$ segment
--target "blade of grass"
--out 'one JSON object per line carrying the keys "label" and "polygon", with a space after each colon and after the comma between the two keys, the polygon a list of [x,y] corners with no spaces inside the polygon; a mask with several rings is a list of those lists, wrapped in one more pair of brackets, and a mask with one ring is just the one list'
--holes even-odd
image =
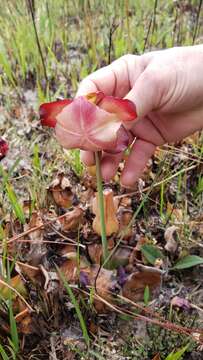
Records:
{"label": "blade of grass", "polygon": [[0,343],[0,355],[1,355],[3,360],[10,360],[10,358],[5,351],[2,345]]}
{"label": "blade of grass", "polygon": [[25,224],[25,218],[22,207],[21,206],[13,189],[11,185],[7,183],[6,186],[6,192],[9,200],[16,216],[19,220],[22,223],[20,224]]}
{"label": "blade of grass", "polygon": [[11,338],[13,346],[13,349],[16,355],[19,351],[19,338],[17,328],[16,321],[13,312],[13,308],[12,303],[11,296],[10,294],[9,305],[9,312],[10,330]]}
{"label": "blade of grass", "polygon": [[87,345],[89,348],[90,340],[85,322],[84,318],[81,311],[77,300],[70,286],[66,280],[63,273],[60,270],[56,265],[57,270],[65,288],[69,296],[71,301],[74,306],[79,320],[84,338]]}

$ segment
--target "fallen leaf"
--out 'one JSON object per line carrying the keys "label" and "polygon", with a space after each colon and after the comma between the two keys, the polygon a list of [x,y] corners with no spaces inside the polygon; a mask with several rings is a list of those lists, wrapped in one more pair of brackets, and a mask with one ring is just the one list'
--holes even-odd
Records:
{"label": "fallen leaf", "polygon": [[114,269],[118,268],[120,266],[124,266],[128,265],[131,252],[131,249],[129,247],[123,246],[121,247],[120,247],[115,251],[111,257],[110,263],[111,261],[111,267]]}
{"label": "fallen leaf", "polygon": [[[27,292],[22,279],[20,276],[21,275],[16,275],[8,281],[8,285],[13,288],[19,293],[24,296],[26,296]],[[6,300],[10,298],[10,293],[13,299],[14,298],[16,297],[16,293],[6,285],[6,280],[4,280],[1,276],[0,279],[3,282],[0,282],[0,297],[1,297]],[[4,282],[5,284],[1,283]]]}
{"label": "fallen leaf", "polygon": [[26,308],[23,310],[15,316],[16,324],[17,322],[17,327],[19,332],[25,335],[31,334],[33,329],[32,328],[32,320],[30,312],[31,311],[27,308]]}
{"label": "fallen leaf", "polygon": [[80,225],[83,221],[84,213],[83,209],[79,206],[77,207],[76,207],[72,210],[68,212],[67,213],[60,221],[62,227],[62,231],[78,230],[78,229]]}
{"label": "fallen leaf", "polygon": [[[113,234],[118,232],[119,228],[119,223],[116,214],[116,210],[117,210],[114,203],[113,192],[111,189],[106,189],[103,191],[104,203],[104,214],[106,229],[106,235],[109,236]],[[98,199],[98,195],[97,193],[96,197],[93,202],[93,212],[96,216],[93,222],[93,229],[97,234],[101,236],[101,232],[100,213]]]}
{"label": "fallen leaf", "polygon": [[97,182],[96,177],[92,176],[91,176],[87,173],[85,173],[82,179],[82,184],[86,189],[90,189],[95,191],[97,188]]}
{"label": "fallen leaf", "polygon": [[124,207],[119,207],[117,214],[117,216],[119,223],[119,230],[120,234],[122,231],[123,239],[127,241],[132,237],[133,233],[132,223],[131,225],[130,222],[131,222],[133,215],[133,211]]}
{"label": "fallen leaf", "polygon": [[[120,288],[117,281],[116,274],[114,271],[101,268],[97,265],[95,265],[85,271],[88,277],[88,281],[90,286],[94,287],[95,294],[97,294],[101,297],[108,302],[112,304],[114,300],[113,295],[114,292],[120,291]],[[104,313],[110,309],[100,300],[96,298],[96,295],[94,295],[94,304],[96,311],[100,313]]]}
{"label": "fallen leaf", "polygon": [[173,254],[177,251],[178,247],[178,235],[177,230],[178,232],[178,227],[174,225],[167,228],[164,234],[164,237],[166,241],[166,245],[164,247],[166,251]]}
{"label": "fallen leaf", "polygon": [[149,240],[145,237],[141,236],[140,237],[136,245],[131,254],[129,259],[129,263],[132,265],[136,265],[137,262],[141,262],[143,260],[143,256],[141,250],[141,249],[143,245],[148,243]]}
{"label": "fallen leaf", "polygon": [[88,250],[88,253],[90,258],[92,262],[96,264],[100,264],[101,263],[102,253],[102,245],[100,244],[91,244],[87,246]]}
{"label": "fallen leaf", "polygon": [[70,252],[63,255],[64,259],[66,259],[60,267],[60,270],[63,274],[66,280],[71,283],[76,283],[79,279],[80,271],[85,271],[89,266],[89,265],[85,257],[81,256],[79,257],[76,251],[72,252]]}
{"label": "fallen leaf", "polygon": [[19,274],[27,277],[34,283],[40,283],[42,282],[42,278],[40,269],[37,267],[32,266],[26,263],[18,262],[15,265],[15,269]]}
{"label": "fallen leaf", "polygon": [[70,244],[66,244],[60,248],[57,253],[58,254],[61,256],[66,257],[70,256],[68,254],[72,253],[76,253],[75,252],[76,247],[74,245]]}
{"label": "fallen leaf", "polygon": [[162,272],[158,269],[155,268],[142,265],[137,265],[137,267],[136,271],[128,276],[124,285],[122,291],[123,296],[132,300],[133,301],[138,301],[143,300],[144,295],[144,291],[147,285],[148,287],[149,285],[150,294],[154,294],[152,293],[159,288],[161,283],[161,274]]}
{"label": "fallen leaf", "polygon": [[53,198],[55,202],[58,206],[63,208],[67,208],[71,207],[73,203],[74,195],[72,191],[72,186],[68,178],[64,176],[63,172],[62,174],[58,174],[57,178],[53,180],[51,184],[50,183],[49,191],[52,195]]}
{"label": "fallen leaf", "polygon": [[83,342],[83,336],[81,330],[76,327],[72,326],[70,326],[70,327],[63,330],[61,334],[61,337],[63,341],[64,345],[68,346],[72,345],[77,346],[82,342]]}
{"label": "fallen leaf", "polygon": [[42,257],[46,254],[47,250],[46,245],[43,241],[44,237],[44,230],[41,226],[43,225],[43,223],[41,215],[39,211],[33,211],[31,218],[29,223],[24,226],[25,231],[37,227],[39,227],[39,229],[32,231],[28,236],[30,240],[29,245],[30,243],[30,249],[26,256],[27,262],[28,260],[31,265],[35,266],[41,263]]}
{"label": "fallen leaf", "polygon": [[[87,244],[87,248],[90,259],[91,259],[92,263],[96,264],[100,264],[102,259],[102,246],[101,244],[93,243],[88,245]],[[113,239],[109,239],[108,242],[108,250],[110,251],[112,250],[114,246],[114,242]]]}

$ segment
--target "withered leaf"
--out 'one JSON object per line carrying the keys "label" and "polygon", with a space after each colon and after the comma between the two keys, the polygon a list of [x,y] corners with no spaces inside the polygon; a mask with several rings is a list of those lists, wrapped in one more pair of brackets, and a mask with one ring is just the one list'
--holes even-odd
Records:
{"label": "withered leaf", "polygon": [[154,290],[158,289],[160,287],[161,281],[161,272],[160,270],[155,268],[142,265],[137,265],[137,270],[133,273],[128,276],[122,290],[123,296],[132,300],[133,301],[138,301],[143,300],[144,292],[145,289],[148,284],[150,290],[150,294],[153,294]]}
{"label": "withered leaf", "polygon": [[178,227],[173,225],[167,228],[164,234],[164,237],[166,241],[166,245],[164,246],[165,250],[166,250],[170,253],[172,253],[172,254],[176,252],[178,247],[178,237],[177,230],[178,232]]}
{"label": "withered leaf", "polygon": [[53,180],[51,184],[50,185],[49,190],[56,204],[60,207],[64,208],[68,208],[72,206],[73,201],[74,197],[74,193],[72,191],[72,187],[70,182],[68,178],[64,176],[63,172],[62,174],[58,174],[57,178]]}
{"label": "withered leaf", "polygon": [[76,207],[72,210],[68,212],[67,213],[64,217],[60,219],[60,222],[62,227],[62,231],[78,230],[79,225],[82,224],[84,215],[84,213],[83,209],[79,206],[77,207]]}
{"label": "withered leaf", "polygon": [[[17,275],[10,279],[10,280],[8,283],[9,286],[13,288],[19,293],[24,296],[27,294],[26,287],[25,289],[24,283],[20,275]],[[13,298],[17,297],[16,296],[16,293],[6,286],[6,282],[1,276],[0,279],[3,282],[0,282],[0,296],[6,300],[10,298],[10,292]]]}
{"label": "withered leaf", "polygon": [[30,312],[31,311],[27,308],[26,308],[23,310],[15,316],[16,324],[17,322],[17,327],[19,332],[25,335],[31,334],[32,332],[32,320]]}
{"label": "withered leaf", "polygon": [[32,266],[26,263],[18,262],[15,265],[15,267],[16,271],[20,274],[22,274],[27,277],[34,283],[41,283],[42,281],[42,275],[40,269],[37,267]]}
{"label": "withered leaf", "polygon": [[94,265],[85,272],[88,274],[89,283],[95,290],[94,303],[96,311],[100,313],[107,312],[108,308],[101,300],[97,299],[96,294],[97,294],[105,300],[110,303],[113,303],[113,293],[118,290],[119,286],[117,281],[115,272],[114,271],[101,268],[97,265]]}
{"label": "withered leaf", "polygon": [[47,251],[45,243],[43,242],[44,234],[44,229],[40,226],[44,224],[43,223],[41,215],[42,214],[38,211],[33,211],[30,221],[25,227],[25,231],[36,227],[40,227],[40,228],[33,231],[28,235],[30,239],[30,249],[26,257],[30,264],[34,266],[38,265],[41,261],[42,257],[46,254]]}
{"label": "withered leaf", "polygon": [[[117,210],[114,203],[113,191],[110,189],[106,189],[103,191],[104,201],[104,213],[106,229],[106,235],[109,236],[113,234],[118,232],[119,228],[119,223],[116,214],[116,210]],[[93,212],[96,216],[93,222],[93,229],[97,234],[101,236],[101,231],[100,214],[98,198],[98,194],[96,194],[96,198],[93,201]]]}
{"label": "withered leaf", "polygon": [[132,224],[130,224],[130,223],[132,219],[133,213],[131,209],[128,209],[123,207],[119,207],[119,209],[117,213],[117,215],[119,223],[119,232],[122,232],[124,241],[125,240],[129,240],[133,234]]}
{"label": "withered leaf", "polygon": [[131,254],[129,259],[129,263],[132,265],[136,265],[137,262],[139,262],[143,261],[143,255],[141,251],[142,246],[147,243],[148,243],[149,240],[145,237],[141,236],[137,242],[137,243]]}
{"label": "withered leaf", "polygon": [[88,267],[89,265],[85,257],[81,256],[78,259],[78,255],[76,251],[65,254],[64,256],[66,259],[60,267],[60,270],[63,274],[65,278],[68,282],[76,283],[79,279],[80,270],[81,271],[85,271]]}
{"label": "withered leaf", "polygon": [[[88,253],[91,260],[94,264],[100,264],[102,259],[102,255],[103,251],[102,250],[102,246],[101,244],[93,243],[88,245],[87,244]],[[108,242],[108,249],[109,251],[113,249],[114,245],[114,243],[113,239],[109,239]]]}

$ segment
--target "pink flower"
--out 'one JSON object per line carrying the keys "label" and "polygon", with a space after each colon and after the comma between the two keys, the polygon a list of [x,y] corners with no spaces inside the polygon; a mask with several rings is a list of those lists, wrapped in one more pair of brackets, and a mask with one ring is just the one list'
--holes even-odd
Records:
{"label": "pink flower", "polygon": [[7,153],[9,148],[7,142],[1,138],[0,139],[0,160],[2,160],[4,158]]}
{"label": "pink flower", "polygon": [[137,116],[135,106],[131,101],[110,96],[105,96],[102,92],[98,92],[79,97],[73,100],[61,100],[50,103],[40,105],[40,114],[41,124],[51,127],[55,127],[56,138],[65,149],[79,148],[85,150],[97,151],[104,150],[111,153],[115,153],[120,152],[126,149],[130,142],[129,132],[124,128],[123,123],[126,123],[135,120]]}

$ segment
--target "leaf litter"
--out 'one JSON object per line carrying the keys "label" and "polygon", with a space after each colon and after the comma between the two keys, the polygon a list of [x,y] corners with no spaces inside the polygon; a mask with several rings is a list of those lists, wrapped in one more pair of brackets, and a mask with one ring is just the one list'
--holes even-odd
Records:
{"label": "leaf litter", "polygon": [[[132,194],[120,189],[116,181],[108,184],[104,192],[106,207],[106,220],[109,224],[108,239],[109,252],[113,252],[111,257],[112,269],[102,268],[102,251],[98,212],[96,202],[96,186],[94,169],[89,169],[79,178],[64,161],[65,155],[61,152],[60,164],[54,164],[50,173],[47,169],[52,160],[60,151],[56,145],[47,153],[45,140],[50,138],[47,132],[38,131],[38,122],[28,122],[23,132],[19,131],[17,135],[21,142],[23,134],[29,137],[37,134],[41,149],[40,161],[48,180],[43,188],[39,189],[42,193],[36,191],[36,203],[30,203],[27,189],[23,186],[23,181],[33,176],[32,164],[29,159],[29,146],[27,141],[22,152],[23,155],[11,180],[24,212],[25,224],[21,224],[14,214],[3,218],[2,227],[9,241],[6,256],[2,245],[1,250],[1,279],[4,279],[5,256],[11,269],[11,279],[8,283],[11,288],[1,285],[0,292],[5,301],[10,292],[13,294],[13,303],[15,318],[20,336],[26,338],[25,347],[36,348],[40,337],[48,341],[48,334],[60,327],[61,331],[55,338],[50,338],[51,348],[56,341],[63,353],[69,352],[70,356],[74,356],[69,347],[78,346],[84,349],[80,327],[72,304],[58,275],[56,266],[60,269],[73,291],[84,316],[89,331],[106,338],[110,338],[111,331],[107,321],[115,322],[113,313],[122,314],[126,316],[134,314],[136,303],[142,307],[136,312],[134,321],[144,321],[146,330],[156,317],[158,312],[163,315],[161,308],[172,306],[182,312],[195,311],[199,318],[194,329],[190,329],[183,323],[176,327],[172,325],[171,330],[181,333],[186,326],[186,334],[193,338],[201,328],[201,306],[202,302],[201,287],[201,276],[202,268],[201,261],[195,263],[194,258],[191,266],[199,264],[198,271],[195,266],[190,269],[196,278],[194,285],[191,279],[191,275],[183,264],[182,270],[173,270],[174,265],[188,256],[202,256],[201,242],[202,230],[202,216],[196,213],[195,206],[191,206],[188,227],[190,246],[185,243],[185,220],[183,211],[173,202],[177,185],[176,178],[171,184],[167,194],[166,219],[162,220],[157,212],[159,195],[156,187],[152,190],[150,202],[152,208],[145,208],[148,214],[146,218],[143,210],[131,224],[132,217],[153,177],[158,161],[156,155],[147,169],[141,188]],[[9,169],[14,160],[18,146],[14,147],[2,162],[4,169]],[[145,287],[149,287],[149,303],[147,307],[144,303]],[[2,330],[5,335],[10,323],[4,317]],[[15,114],[17,124],[23,117],[19,109]],[[188,184],[197,173],[194,168],[188,176]],[[160,326],[171,328],[164,317],[160,322]],[[189,308],[188,301],[196,304],[197,308]],[[7,138],[14,139],[14,135],[10,131]],[[18,293],[25,299],[30,308],[23,302]],[[36,118],[32,110],[29,118]],[[181,300],[173,300],[176,293]],[[196,340],[201,343],[201,336],[196,336]],[[187,145],[183,144],[173,149],[178,149]],[[129,333],[133,322],[129,322]],[[187,162],[187,157],[180,160]],[[58,172],[59,166],[63,171]]]}

